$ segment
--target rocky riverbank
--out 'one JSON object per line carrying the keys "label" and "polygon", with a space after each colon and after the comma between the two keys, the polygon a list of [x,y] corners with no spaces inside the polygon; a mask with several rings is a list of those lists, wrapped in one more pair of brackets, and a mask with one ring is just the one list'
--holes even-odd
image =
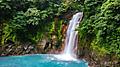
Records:
{"label": "rocky riverbank", "polygon": [[[10,44],[7,44],[2,47],[0,47],[0,56],[14,56],[18,55],[33,54],[42,54],[40,53],[45,54],[45,53],[50,54],[61,54],[59,53],[63,51],[60,49],[48,49],[44,50],[43,48],[39,48],[42,46],[38,45],[37,46],[31,45],[24,45],[26,44],[22,45],[16,45],[18,46]],[[78,52],[78,58],[80,59],[84,59],[89,63],[89,67],[119,67],[120,65],[120,61],[115,59],[118,59],[115,57],[111,57],[108,55],[104,56],[106,57],[101,57],[97,56],[94,52],[90,52],[89,50],[85,49],[81,49],[80,52],[78,50],[79,54]]]}
{"label": "rocky riverbank", "polygon": [[79,51],[78,56],[79,59],[83,59],[87,61],[89,65],[89,67],[119,67],[120,65],[120,60],[118,60],[118,58],[114,56],[114,57],[109,55],[103,56],[97,56],[97,54],[93,51],[91,51],[86,48],[84,49],[79,49],[78,53]]}

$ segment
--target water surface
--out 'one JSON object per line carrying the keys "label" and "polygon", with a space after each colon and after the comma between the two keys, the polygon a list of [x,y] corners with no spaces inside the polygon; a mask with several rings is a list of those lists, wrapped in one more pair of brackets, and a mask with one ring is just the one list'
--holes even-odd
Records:
{"label": "water surface", "polygon": [[81,60],[75,61],[62,61],[64,60],[60,61],[62,60],[57,60],[54,56],[53,54],[34,54],[36,55],[31,55],[17,56],[12,56],[4,57],[0,57],[0,67],[88,67],[88,65],[85,61]]}

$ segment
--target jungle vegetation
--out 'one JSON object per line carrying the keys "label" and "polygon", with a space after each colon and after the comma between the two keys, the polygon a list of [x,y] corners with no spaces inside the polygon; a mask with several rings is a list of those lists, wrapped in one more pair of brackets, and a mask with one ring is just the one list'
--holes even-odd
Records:
{"label": "jungle vegetation", "polygon": [[68,23],[70,19],[65,17],[68,14],[74,14],[82,11],[84,14],[84,16],[82,20],[78,29],[77,29],[79,32],[79,49],[82,50],[82,54],[84,54],[84,50],[83,48],[87,49],[87,52],[85,51],[87,54],[88,52],[94,55],[91,55],[99,60],[99,61],[105,59],[105,58],[109,58],[108,62],[109,61],[113,61],[114,60],[118,62],[120,62],[119,59],[120,61],[120,0],[0,0],[0,46],[1,49],[0,54],[1,55],[7,47],[4,45],[9,44],[14,44],[14,46],[18,45],[22,45],[25,46],[25,44],[28,44],[36,46],[36,44],[40,41],[45,37],[49,38],[47,39],[52,39],[51,34],[54,34],[57,38],[57,45],[59,46],[62,39],[61,28],[63,23],[69,24]]}

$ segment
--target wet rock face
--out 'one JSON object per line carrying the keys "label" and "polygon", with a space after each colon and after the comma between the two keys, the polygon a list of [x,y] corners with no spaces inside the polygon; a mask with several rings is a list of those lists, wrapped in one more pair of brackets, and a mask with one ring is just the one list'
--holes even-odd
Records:
{"label": "wet rock face", "polygon": [[17,45],[11,44],[7,44],[1,47],[0,48],[1,48],[0,51],[0,56],[4,56],[13,55],[19,55],[30,54],[37,53],[35,49],[35,46],[31,45],[24,45],[26,44],[22,45]]}
{"label": "wet rock face", "polygon": [[50,39],[52,40],[44,39],[41,41],[37,43],[39,44],[33,45],[29,43],[16,45],[14,43],[10,42],[4,45],[0,46],[0,56],[4,56],[17,55],[33,54],[37,54],[40,53],[38,54],[43,53],[56,53],[55,45],[57,41],[55,36],[54,36]]}
{"label": "wet rock face", "polygon": [[37,45],[38,48],[43,49],[44,49],[44,46],[45,48],[47,41],[48,43],[48,39],[44,39],[40,41],[39,41]]}
{"label": "wet rock face", "polygon": [[118,58],[116,57],[112,57],[109,55],[104,56],[102,57],[101,55],[101,57],[97,55],[94,51],[92,51],[86,47],[81,47],[80,49],[79,47],[78,54],[78,58],[80,59],[84,59],[89,63],[89,67],[120,67],[120,60],[115,60]]}

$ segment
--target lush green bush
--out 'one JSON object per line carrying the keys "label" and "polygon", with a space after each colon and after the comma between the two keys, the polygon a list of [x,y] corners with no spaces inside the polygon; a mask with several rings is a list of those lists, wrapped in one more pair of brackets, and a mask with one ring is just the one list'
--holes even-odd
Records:
{"label": "lush green bush", "polygon": [[[8,24],[7,22],[3,30],[4,35],[3,36],[3,41],[1,42],[5,43],[3,42],[8,40],[8,39],[15,42],[15,41],[19,41],[19,40],[24,42],[31,41],[31,42],[38,41],[38,38],[39,40],[42,36],[43,33],[44,35],[44,31],[48,31],[49,27],[48,29],[47,26],[49,22],[46,21],[49,20],[50,22],[51,20],[48,19],[48,14],[44,11],[37,10],[36,8],[29,8],[25,13],[23,12],[18,12],[14,18],[12,19],[11,20]],[[44,20],[45,18],[46,20]]]}
{"label": "lush green bush", "polygon": [[98,55],[101,56],[109,55],[113,56],[111,55],[115,54],[113,55],[120,58],[120,31],[119,33],[120,29],[120,11],[119,13],[120,7],[120,1],[118,0],[111,0],[97,1],[85,0],[84,10],[85,16],[82,22],[80,29],[79,28],[80,34],[80,40],[82,41],[80,41],[83,46],[86,44],[90,47],[87,47],[90,49]]}
{"label": "lush green bush", "polygon": [[[68,4],[64,1],[58,0],[57,1],[53,0],[22,0],[23,1],[17,0],[3,0],[5,1],[0,1],[0,10],[1,14],[0,21],[6,21],[1,24],[3,24],[3,28],[2,43],[3,44],[7,43],[8,39],[9,40],[15,43],[19,42],[24,43],[30,42],[31,43],[36,43],[43,38],[47,34],[49,38],[51,36],[49,36],[51,32],[55,31],[55,34],[57,37],[59,41],[61,38],[61,34],[60,34],[62,22],[60,21],[65,19],[65,18],[61,16],[64,16],[64,14],[70,11],[75,11],[75,9],[79,9],[80,6],[79,6],[76,8],[71,5],[73,4],[77,6],[78,2],[77,4],[72,2],[70,3],[72,4]],[[54,18],[58,17],[58,21],[56,23],[54,19]],[[55,29],[54,30],[54,25],[57,28]]]}

